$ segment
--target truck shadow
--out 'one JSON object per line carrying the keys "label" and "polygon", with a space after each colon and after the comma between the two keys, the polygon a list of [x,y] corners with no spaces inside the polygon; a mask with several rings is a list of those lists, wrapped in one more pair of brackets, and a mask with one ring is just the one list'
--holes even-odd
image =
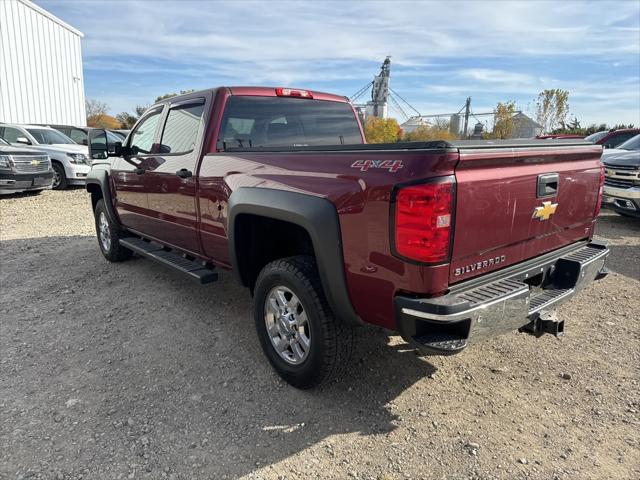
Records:
{"label": "truck shadow", "polygon": [[[353,362],[337,381],[317,390],[299,391],[287,385],[274,374],[261,351],[254,332],[248,292],[225,273],[214,286],[199,286],[147,260],[137,259],[117,265],[104,261],[92,236],[3,241],[1,250],[3,295],[0,306],[10,313],[3,323],[5,337],[16,341],[5,345],[6,372],[18,372],[0,377],[0,392],[9,406],[19,405],[23,398],[31,398],[23,425],[37,425],[38,432],[29,432],[6,459],[11,471],[37,457],[44,464],[56,464],[65,474],[112,469],[127,476],[134,468],[156,479],[163,472],[179,478],[236,478],[277,463],[310,447],[341,463],[331,448],[332,435],[407,435],[403,419],[394,413],[394,400],[413,384],[435,372],[435,367],[402,342],[379,329],[361,329]],[[10,310],[9,299],[19,294],[23,305],[31,305],[24,311]],[[308,465],[298,465],[290,475],[302,477],[314,467],[312,455]],[[55,453],[43,439],[54,435],[60,439]],[[78,407],[68,408],[68,398],[79,398]],[[18,347],[21,343],[31,345],[27,354]],[[278,472],[289,472],[288,467],[279,465]],[[426,406],[416,405],[416,415]],[[52,322],[51,311],[60,312]]]}

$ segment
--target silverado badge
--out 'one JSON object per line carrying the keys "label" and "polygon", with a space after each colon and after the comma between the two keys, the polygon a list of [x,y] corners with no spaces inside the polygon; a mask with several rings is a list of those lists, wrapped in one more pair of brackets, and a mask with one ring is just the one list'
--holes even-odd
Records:
{"label": "silverado badge", "polygon": [[552,204],[549,200],[545,202],[543,202],[542,206],[534,208],[533,218],[537,218],[541,221],[548,220],[556,211],[558,204],[556,203]]}

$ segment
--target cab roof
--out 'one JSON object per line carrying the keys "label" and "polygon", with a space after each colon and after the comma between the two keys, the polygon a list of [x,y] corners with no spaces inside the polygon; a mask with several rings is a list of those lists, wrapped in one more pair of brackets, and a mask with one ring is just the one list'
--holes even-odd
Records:
{"label": "cab roof", "polygon": [[319,100],[330,101],[345,103],[349,102],[348,97],[317,91],[306,89],[300,89],[291,87],[267,87],[245,86],[224,86],[215,88],[205,89],[171,97],[162,100],[156,103],[156,105],[167,103],[172,103],[195,96],[201,95],[205,93],[211,93],[215,94],[219,89],[226,89],[230,95],[237,96],[257,96],[278,97],[277,90],[281,88],[293,90],[303,90],[312,94],[313,99]]}

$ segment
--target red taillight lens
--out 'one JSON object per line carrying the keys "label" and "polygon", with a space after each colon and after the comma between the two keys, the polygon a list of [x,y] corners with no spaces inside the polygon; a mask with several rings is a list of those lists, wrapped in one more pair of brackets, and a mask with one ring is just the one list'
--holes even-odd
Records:
{"label": "red taillight lens", "polygon": [[395,248],[397,253],[404,257],[421,262],[431,263],[442,262],[448,260],[451,235],[454,192],[454,183],[452,177],[445,180],[433,183],[403,187],[398,190],[396,195],[395,218]]}
{"label": "red taillight lens", "polygon": [[599,215],[601,208],[603,195],[605,175],[605,171],[603,166],[602,165],[600,169],[599,184],[599,189],[597,201],[595,210],[594,215],[595,218]]}
{"label": "red taillight lens", "polygon": [[276,96],[284,96],[304,98],[312,99],[313,97],[312,93],[308,91],[304,90],[297,89],[283,88],[276,88]]}

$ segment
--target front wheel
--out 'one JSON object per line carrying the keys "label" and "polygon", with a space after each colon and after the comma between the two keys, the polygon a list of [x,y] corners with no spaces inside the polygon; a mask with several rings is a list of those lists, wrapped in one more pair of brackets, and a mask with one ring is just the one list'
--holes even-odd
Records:
{"label": "front wheel", "polygon": [[132,255],[132,251],[121,246],[119,242],[121,235],[120,229],[110,218],[103,199],[99,199],[94,210],[96,230],[99,246],[104,257],[111,262],[119,262],[129,259]]}
{"label": "front wheel", "polygon": [[354,337],[353,329],[337,320],[328,305],[318,275],[315,260],[309,256],[297,256],[277,260],[266,265],[259,274],[254,291],[253,310],[258,337],[264,352],[273,367],[282,378],[296,388],[307,389],[323,384],[335,376],[338,371],[348,363],[353,349]]}
{"label": "front wheel", "polygon": [[68,183],[64,168],[60,163],[54,162],[52,165],[53,172],[52,189],[57,190],[65,189],[67,187]]}

